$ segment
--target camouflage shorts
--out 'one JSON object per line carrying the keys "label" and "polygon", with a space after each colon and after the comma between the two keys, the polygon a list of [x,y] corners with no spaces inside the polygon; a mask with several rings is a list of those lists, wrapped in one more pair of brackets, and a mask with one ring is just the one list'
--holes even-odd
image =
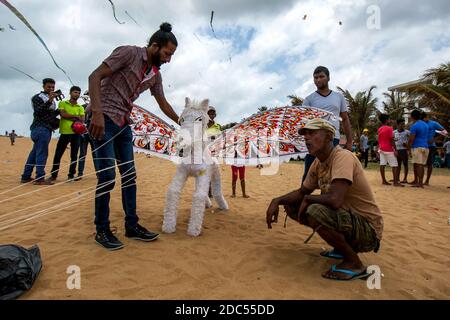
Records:
{"label": "camouflage shorts", "polygon": [[338,232],[344,235],[347,242],[355,252],[368,252],[373,251],[377,252],[379,247],[380,243],[376,236],[375,232],[366,219],[359,214],[342,209],[334,210],[319,204],[311,204],[306,211],[306,217],[312,219],[313,219],[321,225]]}

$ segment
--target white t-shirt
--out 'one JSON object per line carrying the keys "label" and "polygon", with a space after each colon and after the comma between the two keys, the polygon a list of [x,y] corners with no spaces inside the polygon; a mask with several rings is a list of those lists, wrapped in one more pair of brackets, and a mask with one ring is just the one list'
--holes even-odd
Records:
{"label": "white t-shirt", "polygon": [[323,96],[317,92],[315,92],[306,97],[303,103],[303,106],[308,106],[327,111],[333,114],[336,117],[330,121],[336,129],[335,138],[340,139],[340,134],[339,130],[340,126],[340,113],[348,111],[347,103],[343,95],[335,91],[331,91],[327,96]]}
{"label": "white t-shirt", "polygon": [[446,149],[446,153],[449,154],[450,154],[450,141],[448,141],[443,145]]}
{"label": "white t-shirt", "polygon": [[394,138],[397,150],[402,150],[407,149],[407,146],[404,145],[405,144],[407,145],[409,140],[410,133],[409,130],[404,130],[401,132],[400,132],[397,130],[395,130],[394,133]]}

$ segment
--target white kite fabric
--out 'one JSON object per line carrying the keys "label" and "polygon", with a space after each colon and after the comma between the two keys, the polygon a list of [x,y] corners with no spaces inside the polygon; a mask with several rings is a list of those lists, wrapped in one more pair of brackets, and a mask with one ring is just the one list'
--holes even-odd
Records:
{"label": "white kite fabric", "polygon": [[131,126],[133,134],[133,142],[134,152],[143,153],[165,159],[169,159],[176,156],[176,143],[177,133],[174,127],[168,124],[157,116],[141,107],[134,104],[131,114],[131,118],[133,122]]}
{"label": "white kite fabric", "polygon": [[[308,152],[303,137],[297,132],[310,120],[316,118],[322,118],[328,121],[334,120],[334,115],[323,110],[307,107],[296,107],[288,106],[275,108],[254,114],[240,123],[216,136],[208,145],[209,152],[219,163],[234,164],[242,164],[253,166],[275,162],[286,162],[292,159],[304,158]],[[131,114],[132,121],[133,143],[135,152],[143,153],[176,162],[178,158],[177,142],[178,132],[174,127],[168,124],[157,116],[135,104]]]}
{"label": "white kite fabric", "polygon": [[265,111],[256,113],[230,129],[223,132],[210,147],[210,151],[218,158],[223,160],[227,164],[242,164],[253,166],[275,162],[286,162],[290,160],[299,158],[303,159],[307,153],[307,148],[305,144],[304,139],[298,132],[309,120],[316,118],[321,118],[330,121],[336,117],[332,114],[323,110],[307,107],[288,106],[275,108]]}

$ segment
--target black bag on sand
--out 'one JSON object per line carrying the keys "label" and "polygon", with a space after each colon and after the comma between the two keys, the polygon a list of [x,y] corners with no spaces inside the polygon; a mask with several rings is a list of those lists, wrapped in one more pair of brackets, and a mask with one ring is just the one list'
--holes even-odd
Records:
{"label": "black bag on sand", "polygon": [[0,300],[8,300],[17,298],[31,288],[39,273],[42,267],[42,264],[39,247],[36,245],[28,249],[15,245],[0,245]]}

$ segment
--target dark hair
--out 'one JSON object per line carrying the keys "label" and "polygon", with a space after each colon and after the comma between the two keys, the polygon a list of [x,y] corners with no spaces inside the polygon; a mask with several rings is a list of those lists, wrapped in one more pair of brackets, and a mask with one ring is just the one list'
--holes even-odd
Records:
{"label": "dark hair", "polygon": [[378,116],[379,121],[383,124],[385,124],[388,119],[389,119],[389,115],[387,114],[383,114],[383,113]]}
{"label": "dark hair", "polygon": [[48,83],[50,83],[55,84],[55,80],[51,78],[45,78],[42,80],[42,84],[45,85]]}
{"label": "dark hair", "polygon": [[421,114],[422,112],[422,119],[423,119],[429,116],[428,115],[427,113],[422,111]]}
{"label": "dark hair", "polygon": [[176,38],[174,34],[171,32],[172,28],[171,24],[165,22],[160,25],[160,29],[153,34],[150,38],[149,42],[148,43],[148,47],[150,47],[152,43],[155,43],[161,48],[167,45],[169,43],[167,42],[172,42],[175,46],[179,46]]}
{"label": "dark hair", "polygon": [[397,121],[397,124],[403,123],[406,121],[402,118],[398,119],[397,119],[396,123]]}
{"label": "dark hair", "polygon": [[329,78],[330,74],[329,70],[327,70],[329,69],[323,66],[319,66],[317,67],[316,67],[313,73],[313,75],[314,75],[318,74],[322,72]]}
{"label": "dark hair", "polygon": [[81,88],[77,86],[72,86],[70,89],[70,93],[72,93],[74,91],[79,91],[81,94]]}
{"label": "dark hair", "polygon": [[415,120],[419,120],[423,119],[422,116],[423,116],[421,111],[416,109],[411,112],[411,117]]}

